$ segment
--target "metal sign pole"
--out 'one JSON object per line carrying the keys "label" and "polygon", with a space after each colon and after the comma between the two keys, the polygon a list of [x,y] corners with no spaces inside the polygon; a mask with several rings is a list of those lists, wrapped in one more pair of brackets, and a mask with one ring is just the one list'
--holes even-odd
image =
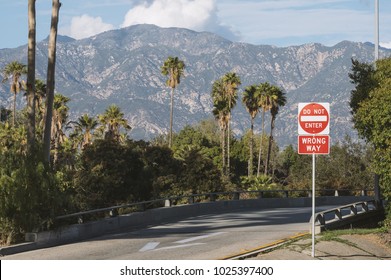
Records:
{"label": "metal sign pole", "polygon": [[315,257],[315,153],[313,153],[312,158],[312,257]]}

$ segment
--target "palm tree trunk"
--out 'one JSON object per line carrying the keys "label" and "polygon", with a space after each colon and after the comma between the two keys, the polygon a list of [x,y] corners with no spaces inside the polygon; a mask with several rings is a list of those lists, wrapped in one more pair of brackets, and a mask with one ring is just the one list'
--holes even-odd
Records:
{"label": "palm tree trunk", "polygon": [[254,122],[254,118],[251,118],[250,138],[250,142],[249,149],[250,150],[249,155],[249,162],[248,173],[248,177],[252,177],[253,173],[253,132]]}
{"label": "palm tree trunk", "polygon": [[35,4],[36,0],[28,0],[28,31],[29,29],[28,38],[28,55],[27,90],[27,113],[28,117],[27,122],[27,141],[28,153],[32,153],[34,148],[35,140],[35,65],[36,43],[36,13]]}
{"label": "palm tree trunk", "polygon": [[13,118],[12,123],[13,121],[13,125],[15,128],[16,118],[16,93],[17,95],[16,91],[14,94],[13,107]]}
{"label": "palm tree trunk", "polygon": [[44,162],[50,163],[51,132],[53,109],[55,80],[56,47],[58,25],[59,15],[59,11],[61,4],[59,0],[53,0],[52,5],[52,10],[51,27],[49,40],[48,59],[47,82],[47,98],[46,102],[47,106],[44,135],[43,152]]}
{"label": "palm tree trunk", "polygon": [[172,147],[173,137],[173,114],[174,98],[174,88],[172,88],[171,93],[171,100],[170,117],[170,124],[169,141],[169,145],[170,149]]}
{"label": "palm tree trunk", "polygon": [[263,174],[267,175],[268,174],[268,170],[270,161],[272,147],[273,137],[273,130],[275,126],[275,118],[276,117],[272,116],[271,121],[271,127],[269,139],[268,148],[267,158],[265,166],[265,173]]}
{"label": "palm tree trunk", "polygon": [[262,154],[263,139],[264,123],[265,114],[265,110],[263,110],[262,113],[262,123],[261,134],[260,145],[258,159],[257,176],[258,178],[260,175],[260,169]]}
{"label": "palm tree trunk", "polygon": [[230,129],[230,125],[231,113],[229,113],[229,117],[227,127],[227,175],[229,179],[230,177],[230,136],[231,134]]}
{"label": "palm tree trunk", "polygon": [[226,136],[226,130],[224,127],[221,131],[221,136],[222,154],[222,174],[225,175],[226,173],[226,146],[225,142]]}

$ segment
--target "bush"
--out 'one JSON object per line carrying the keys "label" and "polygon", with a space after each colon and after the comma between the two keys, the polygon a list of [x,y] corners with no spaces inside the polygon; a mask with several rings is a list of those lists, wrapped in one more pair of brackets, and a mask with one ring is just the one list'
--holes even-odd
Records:
{"label": "bush", "polygon": [[130,147],[111,140],[96,140],[93,144],[88,146],[81,155],[78,169],[75,175],[74,185],[77,194],[76,199],[80,209],[93,209],[111,206],[137,200],[142,200],[150,197],[150,190],[141,188],[140,180],[143,178],[143,163],[140,158],[141,154]]}
{"label": "bush", "polygon": [[[25,232],[35,232],[40,230],[49,229],[53,223],[54,217],[63,211],[62,206],[65,198],[61,194],[59,187],[60,183],[54,174],[46,168],[43,163],[31,158],[19,155],[19,158],[12,158],[9,153],[6,158],[1,158],[3,164],[0,169],[0,223],[1,227],[0,232],[2,242],[8,244],[15,241],[22,240]],[[14,166],[13,171],[9,172],[11,164]],[[17,167],[13,164],[18,163]]]}

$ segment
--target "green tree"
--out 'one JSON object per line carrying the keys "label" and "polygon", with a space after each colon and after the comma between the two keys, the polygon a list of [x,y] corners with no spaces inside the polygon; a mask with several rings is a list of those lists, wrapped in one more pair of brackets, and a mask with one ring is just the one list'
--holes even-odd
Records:
{"label": "green tree", "polygon": [[62,145],[65,141],[67,137],[66,136],[64,130],[68,118],[69,108],[67,104],[71,99],[61,94],[56,94],[54,97],[53,107],[51,135],[52,139],[54,154],[53,159],[53,163],[55,166],[58,162],[58,156]]}
{"label": "green tree", "polygon": [[161,73],[166,76],[168,76],[168,80],[166,81],[167,87],[168,85],[171,89],[171,93],[170,112],[170,123],[169,144],[170,149],[172,145],[173,129],[173,117],[174,95],[174,91],[176,87],[180,84],[180,79],[183,74],[185,67],[185,66],[184,62],[177,57],[173,57],[169,56],[166,60],[161,68]]}
{"label": "green tree", "polygon": [[23,241],[24,233],[28,232],[46,230],[53,224],[55,216],[63,213],[65,205],[66,197],[61,190],[61,182],[55,173],[54,173],[39,161],[38,154],[36,156],[27,153],[27,135],[25,126],[20,126],[14,127],[8,123],[0,124],[0,164],[0,228],[1,242],[8,243],[15,241]]}
{"label": "green tree", "polygon": [[20,92],[23,87],[23,82],[19,81],[22,76],[22,75],[27,74],[27,66],[20,63],[21,62],[14,61],[8,64],[7,64],[3,70],[3,73],[4,77],[3,82],[7,82],[10,77],[12,78],[10,90],[14,97],[13,102],[12,116],[13,115],[12,123],[15,127],[16,117],[16,98],[18,93],[20,93]]}
{"label": "green tree", "polygon": [[12,115],[12,111],[9,110],[2,106],[0,108],[0,122],[7,122],[9,119],[10,115]]}
{"label": "green tree", "polygon": [[228,178],[230,175],[230,147],[231,131],[230,127],[231,121],[231,113],[236,104],[236,101],[238,97],[237,93],[238,89],[241,84],[241,80],[240,80],[239,76],[236,75],[236,73],[230,72],[224,75],[222,79],[224,91],[224,98],[227,100],[228,104],[228,112],[227,135],[227,164]]}
{"label": "green tree", "polygon": [[224,95],[224,86],[222,80],[223,79],[219,79],[214,82],[212,88],[212,92],[211,92],[213,103],[213,108],[212,112],[219,125],[221,133],[220,136],[222,155],[222,174],[227,176],[226,159],[226,140],[227,130],[229,119],[229,109],[228,102]]}
{"label": "green tree", "polygon": [[356,113],[360,106],[360,102],[361,102],[369,97],[369,93],[377,86],[377,82],[374,76],[375,70],[372,64],[363,63],[358,61],[359,60],[352,59],[352,63],[351,72],[350,71],[349,76],[351,83],[355,85],[355,88],[351,92],[351,96],[349,104],[351,108],[351,112],[354,118]]}
{"label": "green tree", "polygon": [[271,85],[267,82],[258,85],[258,89],[260,93],[259,104],[259,105],[262,109],[262,113],[261,120],[262,123],[261,128],[261,142],[259,148],[258,160],[257,175],[258,177],[260,174],[260,172],[263,147],[263,139],[262,135],[264,134],[265,128],[264,130],[265,124],[265,113],[271,109],[271,102],[270,98],[271,92]]}
{"label": "green tree", "polygon": [[251,123],[250,130],[250,135],[249,154],[249,158],[248,175],[250,178],[253,174],[253,163],[254,151],[253,153],[254,142],[253,138],[254,132],[254,120],[256,117],[258,113],[260,108],[259,105],[259,101],[260,95],[258,89],[256,85],[253,85],[246,87],[243,93],[243,96],[242,101],[244,104],[248,113],[250,114],[250,119]]}
{"label": "green tree", "polygon": [[88,114],[83,114],[82,116],[77,119],[77,121],[71,123],[73,123],[75,127],[74,135],[75,133],[74,138],[79,138],[80,135],[80,140],[78,144],[83,149],[88,145],[92,144],[92,138],[94,130],[98,127],[99,123],[97,119],[91,117],[90,118]]}
{"label": "green tree", "polygon": [[[317,161],[317,182],[318,190],[323,190],[322,195],[334,195],[334,190],[343,190],[347,192],[346,194],[351,194],[353,190],[358,192],[358,195],[361,190],[367,189],[372,183],[372,176],[367,159],[369,158],[369,148],[359,143],[354,143],[350,138],[346,138],[343,142],[332,146],[330,153],[328,156],[319,157]],[[327,192],[324,190],[333,190],[332,192]]]}
{"label": "green tree", "polygon": [[[391,89],[391,58],[387,58],[376,61],[376,69],[373,75],[374,81],[369,83],[377,85],[374,88],[368,87],[367,97],[363,99],[358,103],[358,107],[354,116],[354,124],[361,136],[374,146],[374,157],[373,168],[375,172],[381,176],[382,185],[384,194],[387,198],[391,197],[391,168],[391,97],[390,93]],[[357,86],[358,87],[367,81],[358,81]]]}
{"label": "green tree", "polygon": [[112,139],[100,139],[94,141],[94,143],[85,147],[80,157],[79,168],[74,177],[74,184],[77,193],[76,198],[81,209],[94,209],[104,207],[148,199],[150,195],[145,195],[140,187],[140,180],[144,178],[143,174],[144,165],[141,159],[141,154],[131,146],[123,145]]}
{"label": "green tree", "polygon": [[265,175],[269,174],[268,173],[269,166],[271,155],[272,148],[273,144],[273,131],[275,127],[275,120],[281,106],[285,106],[286,102],[286,98],[285,94],[281,89],[276,86],[271,86],[269,99],[270,97],[270,101],[271,107],[270,105],[271,121],[270,132],[267,157],[265,168]]}
{"label": "green tree", "polygon": [[122,141],[121,140],[121,128],[124,128],[126,130],[130,130],[131,128],[127,121],[124,117],[124,114],[118,106],[112,103],[106,110],[104,114],[98,116],[99,120],[102,125],[100,129],[104,131],[104,135],[105,139],[112,139],[118,142]]}
{"label": "green tree", "polygon": [[219,192],[224,190],[219,170],[217,168],[210,159],[201,154],[198,149],[192,149],[187,151],[184,155],[182,172],[180,174],[180,180],[183,191],[183,194],[197,194],[213,192]]}
{"label": "green tree", "polygon": [[36,128],[37,134],[40,139],[42,139],[43,135],[45,120],[45,114],[46,108],[44,102],[46,98],[46,84],[41,80],[36,80],[35,83],[35,94],[36,100],[35,104],[36,122]]}

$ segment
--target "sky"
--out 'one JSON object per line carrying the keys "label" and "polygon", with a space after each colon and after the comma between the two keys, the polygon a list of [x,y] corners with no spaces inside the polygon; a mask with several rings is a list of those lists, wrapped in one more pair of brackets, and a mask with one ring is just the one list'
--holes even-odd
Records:
{"label": "sky", "polygon": [[[181,27],[199,31],[207,31],[216,33],[230,40],[260,45],[273,45],[281,47],[311,43],[320,43],[327,46],[332,46],[343,40],[358,42],[374,42],[375,38],[375,0],[231,0],[61,0],[62,4],[60,11],[59,34],[69,36],[78,39],[89,37],[108,30],[117,29],[136,24],[146,23],[153,24],[163,27]],[[27,43],[27,0],[0,0],[0,48],[13,48]],[[379,0],[380,36],[380,45],[391,49],[391,0]],[[37,26],[37,41],[45,39],[49,35],[52,0],[36,0]]]}

